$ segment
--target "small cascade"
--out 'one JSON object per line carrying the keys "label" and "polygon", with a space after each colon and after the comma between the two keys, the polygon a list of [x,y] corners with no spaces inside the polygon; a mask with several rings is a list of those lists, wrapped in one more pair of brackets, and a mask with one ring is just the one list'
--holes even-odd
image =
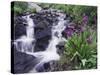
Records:
{"label": "small cascade", "polygon": [[[35,71],[36,73],[36,69],[38,69],[42,66],[44,65],[42,64],[52,61],[58,61],[60,58],[60,56],[57,52],[56,44],[57,46],[59,43],[59,42],[63,41],[62,38],[62,31],[66,28],[65,23],[65,22],[68,23],[66,22],[68,21],[64,20],[65,16],[64,14],[60,14],[59,12],[58,23],[59,24],[52,26],[52,37],[47,48],[44,52],[39,52],[35,53],[37,54],[38,57],[39,55],[39,58],[42,58],[40,62],[33,68],[34,69],[29,72],[34,72]],[[59,35],[55,36],[56,32],[58,34]]]}
{"label": "small cascade", "polygon": [[31,20],[30,15],[25,16],[23,17],[25,18],[27,22],[26,31],[27,34],[23,36],[22,36],[18,39],[15,40],[16,49],[19,51],[24,52],[28,52],[26,51],[33,52],[34,48],[34,40],[35,42],[34,33],[34,23],[32,19]]}
{"label": "small cascade", "polygon": [[28,26],[27,27],[27,37],[29,38],[33,38],[34,40],[34,26],[35,26],[33,21],[34,20],[30,18],[30,16],[29,14],[26,18]]}
{"label": "small cascade", "polygon": [[[49,62],[52,61],[58,61],[60,58],[60,56],[57,52],[57,47],[56,47],[59,43],[59,42],[63,41],[62,33],[66,27],[65,23],[67,23],[67,19],[66,21],[65,19],[66,15],[64,13],[58,12],[52,12],[55,13],[57,16],[56,15],[57,21],[55,24],[55,21],[51,27],[51,40],[50,38],[49,43],[46,49],[43,51],[34,52],[35,40],[36,42],[34,28],[36,26],[34,22],[34,19],[30,18],[31,15],[33,15],[33,14],[27,15],[26,14],[25,19],[27,22],[26,31],[26,35],[22,36],[18,39],[15,40],[14,43],[16,47],[17,50],[21,52],[25,53],[29,55],[31,55],[37,58],[38,59],[38,63],[34,66],[32,70],[29,71],[32,72],[37,72],[40,67],[44,65],[44,64]],[[49,20],[48,23],[44,20],[44,24],[45,23],[49,25]],[[50,16],[50,21],[52,20]],[[54,16],[53,16],[54,18],[56,17]]]}

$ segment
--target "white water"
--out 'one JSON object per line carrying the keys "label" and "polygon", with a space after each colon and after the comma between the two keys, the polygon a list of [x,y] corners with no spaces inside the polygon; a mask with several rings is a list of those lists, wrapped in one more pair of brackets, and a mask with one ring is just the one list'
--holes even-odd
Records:
{"label": "white water", "polygon": [[[23,16],[23,18],[27,20],[27,24],[28,26],[26,28],[26,37],[25,35],[20,37],[20,38],[14,41],[14,43],[16,46],[17,50],[21,52],[25,52],[30,51],[28,52],[33,52],[34,48],[34,44],[31,43],[35,42],[34,33],[34,23],[32,19],[31,20],[30,15],[26,15],[28,16]],[[18,42],[22,43],[20,44],[20,48]]]}
{"label": "white water", "polygon": [[[35,72],[33,71],[37,72],[36,71],[35,69],[47,62],[54,61],[58,61],[60,58],[59,53],[58,55],[56,46],[59,42],[63,41],[62,34],[61,34],[64,29],[66,28],[65,23],[66,22],[67,24],[67,21],[64,20],[65,16],[64,14],[57,13],[59,14],[58,20],[59,20],[58,24],[53,26],[52,29],[52,38],[49,43],[49,45],[45,51],[43,52],[38,52],[37,55],[38,56],[42,58],[40,62],[33,68],[34,69],[29,72]],[[55,33],[58,32],[58,37],[55,36]]]}
{"label": "white water", "polygon": [[27,37],[30,38],[34,38],[34,26],[35,26],[33,21],[30,17],[30,15],[28,15],[26,19],[27,19],[28,26],[27,27]]}
{"label": "white water", "polygon": [[[46,50],[44,51],[37,52],[33,52],[34,50],[34,45],[32,45],[32,42],[35,40],[34,35],[34,23],[32,19],[31,19],[29,15],[27,17],[26,15],[27,25],[28,23],[27,30],[27,35],[25,36],[20,37],[19,39],[15,40],[15,44],[18,51],[23,52],[27,54],[32,55],[40,59],[40,62],[29,72],[36,72],[36,68],[37,68],[47,62],[54,61],[58,61],[60,58],[59,53],[58,55],[56,46],[59,42],[63,41],[62,38],[62,34],[61,34],[63,30],[64,30],[66,26],[65,27],[65,22],[67,22],[65,19],[64,21],[65,15],[61,13],[56,13],[59,15],[58,20],[59,20],[57,25],[52,26],[52,37],[50,41],[49,39],[49,44]],[[21,42],[21,48],[19,48],[18,43],[19,42]],[[56,31],[58,33],[58,37],[56,36],[55,35]],[[32,51],[28,50],[31,46],[31,50]]]}

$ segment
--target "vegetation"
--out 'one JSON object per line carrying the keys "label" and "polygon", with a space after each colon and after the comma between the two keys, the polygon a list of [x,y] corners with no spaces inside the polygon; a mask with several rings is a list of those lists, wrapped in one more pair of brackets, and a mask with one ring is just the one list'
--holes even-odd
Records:
{"label": "vegetation", "polygon": [[14,1],[14,5],[11,9],[12,12],[13,10],[14,14],[15,15],[25,12],[33,12],[31,13],[36,12],[36,9],[34,8],[28,8],[28,2],[20,2],[16,1],[15,3]]}
{"label": "vegetation", "polygon": [[96,58],[97,53],[97,49],[96,38],[96,33],[94,32],[90,32],[89,30],[85,30],[85,31],[79,34],[74,33],[68,40],[65,44],[65,50],[64,54],[70,57],[70,61],[76,62],[77,65],[75,65],[75,68],[79,69],[83,69],[96,68],[96,62],[97,56]]}
{"label": "vegetation", "polygon": [[52,8],[61,10],[72,17],[73,21],[76,23],[80,23],[80,19],[81,20],[84,13],[89,16],[89,22],[90,24],[94,22],[93,20],[95,20],[92,18],[96,17],[97,13],[96,10],[97,12],[97,7],[93,6],[86,6],[78,5],[74,5],[60,4],[45,4],[43,3],[39,5],[43,8]]}

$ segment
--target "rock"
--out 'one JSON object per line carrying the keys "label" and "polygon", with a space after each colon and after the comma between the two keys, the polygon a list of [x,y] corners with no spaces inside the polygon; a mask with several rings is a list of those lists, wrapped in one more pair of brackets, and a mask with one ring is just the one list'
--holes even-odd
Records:
{"label": "rock", "polygon": [[14,35],[15,39],[14,37],[15,40],[22,36],[22,35],[26,35],[26,28],[23,24],[19,24],[15,26],[14,29],[15,34]]}
{"label": "rock", "polygon": [[35,38],[37,39],[42,38],[46,36],[51,36],[51,29],[49,28],[46,29],[46,28],[42,30],[37,30],[40,28],[37,29],[36,27],[35,32]]}
{"label": "rock", "polygon": [[64,50],[64,42],[60,42],[56,47],[58,48],[57,53],[60,55],[62,55]]}
{"label": "rock", "polygon": [[35,44],[34,52],[43,51],[45,51],[48,46],[49,42],[49,41],[51,38],[51,36],[45,36],[45,37],[38,39],[37,40]]}
{"label": "rock", "polygon": [[[32,68],[33,70],[33,68],[37,63],[38,62],[36,58],[33,56],[25,54],[26,53],[19,52],[15,50],[14,51],[14,66],[13,64],[14,68],[14,73],[25,73],[29,72]],[[34,61],[35,61],[35,62],[34,63]]]}
{"label": "rock", "polygon": [[30,17],[35,21],[33,22],[37,25],[35,26],[41,26],[39,25],[43,26],[42,25],[48,26],[52,26],[53,23],[59,20],[57,20],[57,15],[55,13],[51,14],[51,12],[46,10],[42,10],[42,11],[37,13],[33,16]]}

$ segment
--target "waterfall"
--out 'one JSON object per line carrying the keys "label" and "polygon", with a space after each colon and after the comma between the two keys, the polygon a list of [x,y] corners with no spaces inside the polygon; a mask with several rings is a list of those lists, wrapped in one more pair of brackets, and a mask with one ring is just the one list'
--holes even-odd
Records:
{"label": "waterfall", "polygon": [[[44,52],[37,52],[37,54],[41,59],[42,57],[41,61],[29,72],[36,72],[36,69],[41,67],[42,66],[44,65],[42,64],[52,61],[58,61],[60,58],[59,53],[58,55],[56,46],[59,42],[63,41],[62,38],[62,31],[66,28],[65,23],[65,22],[68,23],[66,22],[68,21],[64,20],[65,16],[64,14],[60,14],[59,12],[59,15],[58,20],[59,20],[57,25],[54,25],[52,28],[52,37],[47,48]],[[58,33],[58,37],[54,35],[56,34],[54,33]]]}
{"label": "waterfall", "polygon": [[33,21],[30,17],[30,15],[28,15],[26,19],[27,19],[28,26],[27,27],[27,37],[29,38],[33,38],[34,40],[34,26],[35,26]]}
{"label": "waterfall", "polygon": [[18,51],[25,52],[30,51],[28,52],[33,52],[34,48],[34,44],[33,44],[35,40],[34,35],[34,23],[32,19],[31,20],[30,15],[26,15],[28,16],[23,16],[24,20],[25,18],[27,22],[26,31],[27,34],[23,36],[22,36],[18,39],[15,40],[14,43],[15,44]]}
{"label": "waterfall", "polygon": [[21,52],[26,53],[26,54],[34,56],[38,59],[39,59],[39,61],[32,70],[29,71],[32,72],[37,72],[37,69],[42,66],[44,65],[42,64],[52,61],[58,61],[60,58],[60,56],[57,52],[57,50],[56,45],[60,44],[58,43],[64,40],[61,39],[63,39],[62,34],[62,32],[66,27],[65,23],[67,23],[67,20],[64,20],[65,16],[65,14],[63,13],[57,12],[59,13],[55,13],[58,15],[57,20],[58,18],[58,22],[57,24],[53,23],[53,25],[51,29],[52,33],[51,35],[51,39],[49,40],[49,44],[45,51],[34,52],[35,39],[34,34],[34,26],[35,26],[34,22],[32,18],[29,17],[32,15],[29,15],[25,16],[26,22],[27,20],[26,32],[27,34],[23,36],[22,36],[18,39],[15,40],[14,43],[16,47],[17,50]]}

